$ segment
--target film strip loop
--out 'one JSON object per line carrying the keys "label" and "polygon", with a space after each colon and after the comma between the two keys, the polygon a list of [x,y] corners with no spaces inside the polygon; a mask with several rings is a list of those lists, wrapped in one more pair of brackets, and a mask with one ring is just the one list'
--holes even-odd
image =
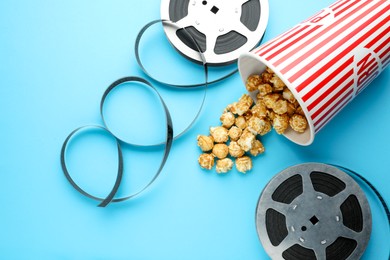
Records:
{"label": "film strip loop", "polygon": [[[122,145],[125,144],[131,145],[133,144],[118,139],[108,128],[94,125],[89,125],[78,128],[71,132],[64,142],[61,151],[61,166],[66,178],[73,187],[75,189],[86,197],[102,202],[97,206],[102,207],[106,206],[111,202],[121,202],[132,198],[138,195],[144,191],[155,182],[155,181],[160,174],[168,158],[171,148],[173,140],[173,129],[172,120],[168,109],[163,99],[153,85],[144,79],[136,77],[124,77],[114,82],[108,87],[103,96],[101,104],[101,109],[103,109],[105,99],[110,92],[118,86],[124,83],[132,83],[136,82],[152,89],[158,96],[160,101],[163,106],[166,119],[166,137],[164,143],[164,153],[158,169],[150,181],[140,190],[128,196],[120,198],[114,198],[114,197],[118,190],[122,179],[124,162],[122,152]],[[87,130],[96,129],[106,132],[116,140],[118,155],[118,169],[114,186],[106,198],[101,198],[93,195],[82,189],[73,179],[67,167],[66,160],[66,151],[69,144],[73,137],[79,133]]]}
{"label": "film strip loop", "polygon": [[[193,125],[199,116],[204,105],[207,93],[208,79],[208,67],[203,55],[200,51],[199,45],[189,32],[183,29],[187,36],[199,50],[199,54],[203,62],[205,80],[202,86],[204,86],[204,93],[201,104],[195,117],[189,125],[181,132],[175,136],[174,135],[172,120],[169,110],[157,89],[148,81],[142,78],[132,76],[119,79],[112,83],[105,91],[102,96],[100,104],[100,114],[103,122],[103,126],[93,125],[88,125],[80,127],[71,132],[65,140],[61,149],[60,159],[63,172],[66,178],[74,189],[88,198],[96,200],[100,202],[99,207],[104,207],[113,202],[121,202],[135,197],[142,193],[154,183],[159,176],[167,160],[174,140],[185,134]],[[149,88],[156,93],[163,107],[166,118],[166,137],[164,142],[150,145],[136,144],[121,139],[111,132],[104,118],[104,105],[108,96],[115,88],[124,83],[139,83]],[[67,148],[73,137],[83,131],[91,130],[92,129],[102,131],[113,137],[116,141],[118,153],[118,169],[115,182],[113,187],[106,198],[100,198],[89,193],[80,187],[71,176],[66,163],[66,154]],[[124,144],[132,146],[144,147],[159,146],[164,146],[164,154],[158,169],[149,182],[140,190],[128,196],[117,198],[115,196],[122,180],[124,162],[122,150],[122,146]],[[136,51],[138,48],[139,40],[144,32],[153,25],[159,23],[169,24],[173,26],[177,26],[175,24],[167,20],[155,20],[144,27],[140,32],[137,38],[136,45]],[[175,86],[171,84],[165,84],[169,86]]]}

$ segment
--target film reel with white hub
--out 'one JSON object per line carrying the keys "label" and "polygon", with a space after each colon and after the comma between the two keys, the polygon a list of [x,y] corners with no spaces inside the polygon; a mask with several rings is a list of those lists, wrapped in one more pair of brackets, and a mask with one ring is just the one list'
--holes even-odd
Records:
{"label": "film reel with white hub", "polygon": [[258,202],[256,213],[256,223],[258,235],[265,250],[272,259],[300,260],[311,259],[358,259],[363,255],[370,238],[372,226],[371,210],[366,197],[362,189],[349,175],[335,167],[324,164],[310,163],[290,167],[276,175],[267,185],[263,191]]}
{"label": "film reel with white hub", "polygon": [[[268,21],[269,11],[268,0],[162,0],[161,5],[161,18],[173,21],[177,24],[177,27],[184,28],[193,36],[200,47],[208,64],[213,65],[226,65],[235,62],[242,53],[252,50],[261,40],[264,34]],[[164,27],[167,37],[173,46],[184,56],[194,61],[201,62],[198,52],[182,31],[171,27]]]}

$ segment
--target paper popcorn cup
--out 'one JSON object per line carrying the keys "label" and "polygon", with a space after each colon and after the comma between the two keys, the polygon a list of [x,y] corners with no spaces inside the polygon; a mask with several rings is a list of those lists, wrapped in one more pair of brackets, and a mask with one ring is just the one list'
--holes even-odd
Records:
{"label": "paper popcorn cup", "polygon": [[[309,126],[305,132],[300,134],[290,129],[285,132],[285,136],[292,141],[301,145],[308,145],[312,143],[316,134],[343,108],[358,94],[374,80],[390,63],[390,0],[340,0],[284,33],[250,52],[241,55],[238,61],[238,66],[242,80],[245,82],[250,75],[262,73],[268,65],[284,82],[294,95],[305,113]],[[256,92],[250,94],[255,98]]]}

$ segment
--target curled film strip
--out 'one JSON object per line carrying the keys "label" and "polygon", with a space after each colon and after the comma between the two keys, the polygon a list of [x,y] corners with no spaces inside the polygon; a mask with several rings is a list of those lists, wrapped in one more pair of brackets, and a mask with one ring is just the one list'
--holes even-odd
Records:
{"label": "curled film strip", "polygon": [[363,254],[369,241],[372,228],[372,220],[370,206],[364,192],[352,177],[358,178],[368,185],[380,201],[386,213],[388,225],[390,225],[388,207],[379,192],[362,176],[344,167],[313,163],[308,163],[290,167],[279,173],[266,185],[258,201],[256,213],[256,226],[259,237],[267,254],[273,259],[299,260],[314,259],[322,260],[327,259],[359,259]]}
{"label": "curled film strip", "polygon": [[[131,199],[140,194],[152,185],[160,174],[168,158],[171,147],[174,139],[180,136],[189,130],[199,115],[203,106],[206,93],[203,98],[202,104],[195,118],[185,130],[175,137],[173,134],[173,126],[171,116],[167,107],[163,99],[155,87],[145,79],[138,77],[124,77],[113,82],[106,90],[103,94],[100,104],[100,112],[104,126],[90,125],[83,126],[76,129],[69,134],[62,145],[60,157],[61,165],[64,175],[74,189],[86,197],[96,200],[100,202],[99,207],[105,207],[111,202],[119,202]],[[164,142],[150,145],[135,144],[118,138],[115,134],[111,132],[104,118],[104,104],[109,94],[117,87],[125,83],[140,83],[149,88],[156,93],[164,109],[166,124],[166,137]],[[89,193],[79,186],[72,178],[67,166],[66,159],[66,154],[67,148],[73,137],[80,133],[92,129],[102,131],[113,137],[116,141],[118,153],[118,169],[115,182],[113,187],[106,198],[100,198]],[[157,146],[164,145],[164,154],[158,169],[149,182],[142,188],[138,191],[128,196],[120,198],[114,198],[119,188],[122,179],[124,162],[122,152],[122,145],[125,144],[132,146]],[[141,30],[140,35],[148,28],[153,25],[159,23],[169,24],[175,26],[172,22],[165,20],[155,20],[145,26],[143,30]],[[205,80],[204,84],[205,88],[205,94],[207,87],[208,71],[206,62],[204,61],[203,63],[205,75]],[[192,37],[189,33],[186,37],[192,39]],[[198,44],[194,39],[194,45]],[[203,57],[200,51],[199,54]]]}

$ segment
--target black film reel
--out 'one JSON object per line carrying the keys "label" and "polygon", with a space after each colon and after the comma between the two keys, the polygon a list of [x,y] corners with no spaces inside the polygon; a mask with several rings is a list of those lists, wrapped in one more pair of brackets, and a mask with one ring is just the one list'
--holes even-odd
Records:
{"label": "black film reel", "polygon": [[372,226],[371,211],[366,196],[360,187],[349,175],[335,167],[324,164],[312,163],[307,163],[288,168],[275,176],[267,185],[263,191],[258,202],[256,213],[256,221],[257,231],[262,244],[268,255],[273,259],[299,260],[312,259],[358,259],[362,256],[369,241]]}
{"label": "black film reel", "polygon": [[[208,64],[213,65],[226,65],[235,62],[241,53],[247,52],[254,48],[261,40],[265,30],[268,20],[269,13],[268,0],[179,0],[162,0],[161,5],[161,18],[173,21],[181,28],[185,28],[194,38],[199,45],[202,52]],[[201,62],[198,52],[182,31],[166,27],[164,29],[169,40],[176,49],[186,57],[194,61]]]}

